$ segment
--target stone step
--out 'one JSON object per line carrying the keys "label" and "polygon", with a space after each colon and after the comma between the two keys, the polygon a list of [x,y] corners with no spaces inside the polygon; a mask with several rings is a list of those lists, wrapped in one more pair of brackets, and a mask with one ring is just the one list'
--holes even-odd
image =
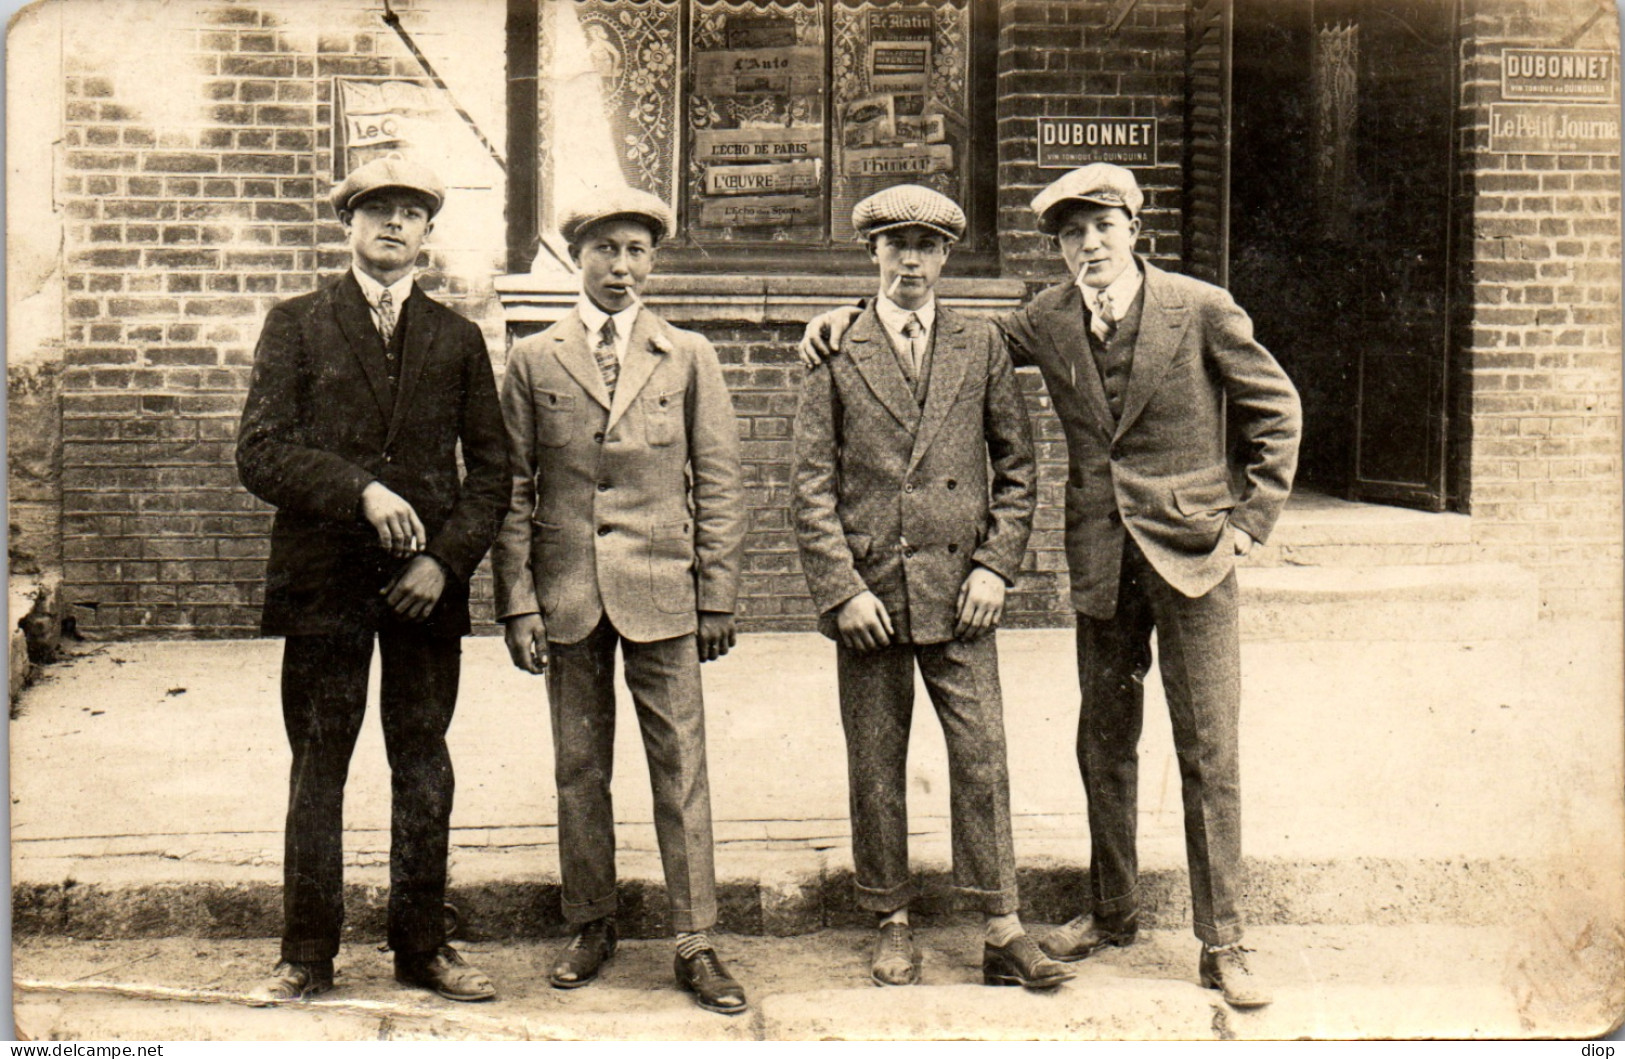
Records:
{"label": "stone step", "polygon": [[1461,514],[1425,512],[1389,506],[1351,502],[1305,491],[1292,496],[1265,546],[1257,549],[1242,562],[1247,567],[1303,566],[1393,566],[1465,563],[1473,560],[1478,552],[1472,542],[1470,517]]}
{"label": "stone step", "polygon": [[1538,578],[1534,573],[1514,565],[1483,563],[1379,566],[1250,566],[1237,572],[1242,591],[1242,636],[1249,641],[1355,640],[1474,641],[1511,639],[1530,632],[1538,618]]}

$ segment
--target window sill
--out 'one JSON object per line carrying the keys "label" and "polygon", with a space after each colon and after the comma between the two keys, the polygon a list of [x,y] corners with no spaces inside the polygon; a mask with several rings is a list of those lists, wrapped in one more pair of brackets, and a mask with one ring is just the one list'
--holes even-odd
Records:
{"label": "window sill", "polygon": [[[736,274],[658,273],[650,278],[643,301],[674,324],[737,322],[762,325],[801,324],[826,311],[874,295],[877,281],[874,274],[757,276]],[[578,277],[559,272],[500,275],[494,281],[508,326],[528,331],[558,321],[573,307],[580,293]],[[988,277],[942,277],[936,291],[944,305],[972,312],[987,313],[1018,308],[1027,290],[1021,279]]]}

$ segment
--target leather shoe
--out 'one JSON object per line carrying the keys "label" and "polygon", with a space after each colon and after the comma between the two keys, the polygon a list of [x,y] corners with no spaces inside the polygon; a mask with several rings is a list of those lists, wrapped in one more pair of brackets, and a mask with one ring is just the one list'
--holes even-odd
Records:
{"label": "leather shoe", "polygon": [[296,962],[283,960],[277,965],[270,976],[258,984],[248,995],[250,1006],[267,1006],[278,1003],[308,999],[331,990],[333,986],[333,962],[329,960],[306,962]]}
{"label": "leather shoe", "polygon": [[919,980],[921,955],[915,944],[908,923],[890,922],[879,927],[871,958],[871,977],[874,984],[882,986],[899,986],[916,984]]}
{"label": "leather shoe", "polygon": [[604,963],[615,953],[619,941],[615,920],[606,917],[581,925],[559,954],[549,974],[549,981],[555,989],[572,989],[582,987],[596,980]]}
{"label": "leather shoe", "polygon": [[713,948],[705,947],[686,957],[679,954],[675,957],[674,970],[678,985],[692,994],[700,1007],[711,1012],[733,1015],[744,1013],[748,1008],[743,988],[726,970]]}
{"label": "leather shoe", "polygon": [[1017,985],[1033,989],[1045,989],[1054,987],[1075,977],[1075,971],[1045,955],[1029,934],[1022,933],[1003,946],[984,944],[983,971],[985,985]]}
{"label": "leather shoe", "polygon": [[459,952],[447,944],[436,950],[423,953],[395,953],[395,978],[402,984],[428,989],[447,999],[458,1001],[480,1001],[494,998],[496,991],[493,984],[485,974],[467,963]]}
{"label": "leather shoe", "polygon": [[1221,990],[1226,1002],[1235,1008],[1251,1008],[1265,1006],[1271,1002],[1272,996],[1257,976],[1248,968],[1244,953],[1251,951],[1237,944],[1220,947],[1203,946],[1199,962],[1200,981],[1203,987]]}
{"label": "leather shoe", "polygon": [[1074,962],[1084,959],[1098,950],[1109,946],[1126,947],[1134,942],[1137,936],[1137,913],[1131,913],[1120,921],[1089,915],[1080,916],[1046,935],[1038,944],[1046,955],[1063,962]]}

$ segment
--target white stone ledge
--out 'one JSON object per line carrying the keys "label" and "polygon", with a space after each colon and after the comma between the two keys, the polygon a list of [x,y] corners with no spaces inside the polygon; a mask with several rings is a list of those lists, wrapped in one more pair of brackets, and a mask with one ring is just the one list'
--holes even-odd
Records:
{"label": "white stone ledge", "polygon": [[[674,323],[738,322],[762,325],[804,323],[822,313],[875,293],[875,275],[778,275],[750,276],[733,273],[671,273],[651,276],[644,301]],[[575,275],[560,273],[533,273],[499,276],[494,281],[508,324],[550,324],[565,316],[579,295],[579,281]],[[950,307],[976,313],[991,313],[1019,307],[1027,292],[1022,280],[993,277],[944,277],[936,287],[941,301]]]}

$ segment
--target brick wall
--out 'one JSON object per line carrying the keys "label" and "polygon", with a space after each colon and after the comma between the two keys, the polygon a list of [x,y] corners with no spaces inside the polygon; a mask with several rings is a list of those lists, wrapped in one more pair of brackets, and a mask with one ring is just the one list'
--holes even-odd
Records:
{"label": "brick wall", "polygon": [[1504,46],[1619,50],[1616,14],[1587,0],[1475,0],[1465,5],[1462,110],[1464,157],[1461,193],[1467,310],[1457,371],[1458,468],[1480,558],[1523,564],[1539,572],[1545,615],[1618,617],[1621,603],[1620,155],[1534,155],[1493,153],[1489,136],[1490,104],[1500,100],[1501,50]]}
{"label": "brick wall", "polygon": [[1064,271],[1049,238],[1039,233],[1029,206],[1032,197],[1065,170],[1037,168],[1037,119],[1041,116],[1108,116],[1157,118],[1158,166],[1134,168],[1146,195],[1140,251],[1176,267],[1181,257],[1182,170],[1187,4],[1182,0],[1140,0],[1115,32],[1109,27],[1115,5],[1064,0],[1001,0],[998,86],[999,192],[997,212],[1003,273],[1053,283]]}
{"label": "brick wall", "polygon": [[[49,562],[52,506],[59,497],[64,592],[81,630],[96,637],[249,635],[256,629],[270,512],[238,486],[231,454],[255,339],[267,308],[346,265],[341,228],[317,197],[331,178],[332,77],[422,77],[374,3],[261,0],[258,6],[202,0],[193,5],[63,0],[75,46],[64,49],[55,203],[63,223],[61,331],[29,371],[60,388],[60,477],[36,444],[39,555]],[[1501,44],[1617,48],[1617,28],[1587,1],[1466,0],[1464,39],[1463,314],[1456,376],[1457,483],[1472,514],[1479,557],[1528,565],[1541,572],[1548,612],[1617,615],[1620,595],[1619,168],[1616,156],[1496,156],[1487,151],[1488,105],[1497,98]],[[1138,169],[1148,194],[1142,249],[1166,264],[1180,263],[1186,2],[1141,0],[1114,31],[1109,4],[1054,0],[1000,0],[998,152],[1000,255],[1004,273],[1040,287],[1059,278],[1058,255],[1035,229],[1027,202],[1056,172],[1035,167],[1036,118],[1042,114],[1152,116],[1158,120],[1160,165]],[[800,373],[790,352],[799,325],[703,324],[721,351],[740,413],[751,511],[742,610],[750,628],[806,628],[810,611],[788,521],[789,438]],[[502,145],[503,0],[404,0],[393,6],[488,135]],[[481,322],[500,372],[505,331],[489,278],[504,267],[501,181],[479,191],[458,187],[437,224],[425,285]],[[1026,377],[1041,455],[1041,503],[1022,579],[1010,603],[1014,625],[1066,622],[1061,530],[1062,438],[1037,377]],[[490,616],[481,576],[475,613]],[[165,55],[164,77],[154,77],[150,55]]]}
{"label": "brick wall", "polygon": [[[92,46],[67,49],[63,117],[63,174],[57,189],[66,219],[65,341],[61,376],[62,569],[72,615],[81,631],[98,637],[250,635],[257,628],[270,511],[238,485],[233,461],[235,431],[264,314],[277,301],[309,290],[349,261],[340,225],[318,195],[330,186],[333,76],[421,77],[420,69],[371,4],[148,5],[112,33],[134,34],[139,63],[121,61],[118,40],[100,40],[88,3],[69,21],[76,41]],[[488,332],[500,343],[501,325],[485,271],[447,269],[447,259],[483,251],[460,238],[441,215],[436,265],[423,284],[487,324]],[[436,50],[435,22],[422,18],[422,5],[396,4],[408,25],[431,23],[419,42],[430,55]],[[460,230],[476,237],[482,228],[465,208]],[[154,85],[154,56],[165,55],[165,75]],[[494,266],[501,258],[500,239],[483,250]]]}
{"label": "brick wall", "polygon": [[[1003,275],[1024,278],[1033,292],[1065,278],[1065,268],[1051,239],[1038,231],[1030,199],[1065,171],[1037,167],[1038,117],[1043,116],[1153,117],[1157,120],[1158,166],[1134,168],[1146,196],[1138,249],[1162,264],[1177,268],[1181,257],[1182,172],[1187,4],[1182,0],[1142,0],[1114,32],[1110,26],[1113,5],[1062,0],[1001,0],[997,91],[999,248]],[[1026,370],[1018,376],[1027,393],[1040,465],[1040,501],[1020,582],[1011,597],[1013,624],[1056,625],[1071,622],[1064,550],[1064,483],[1067,475],[1065,440],[1039,376]]]}

